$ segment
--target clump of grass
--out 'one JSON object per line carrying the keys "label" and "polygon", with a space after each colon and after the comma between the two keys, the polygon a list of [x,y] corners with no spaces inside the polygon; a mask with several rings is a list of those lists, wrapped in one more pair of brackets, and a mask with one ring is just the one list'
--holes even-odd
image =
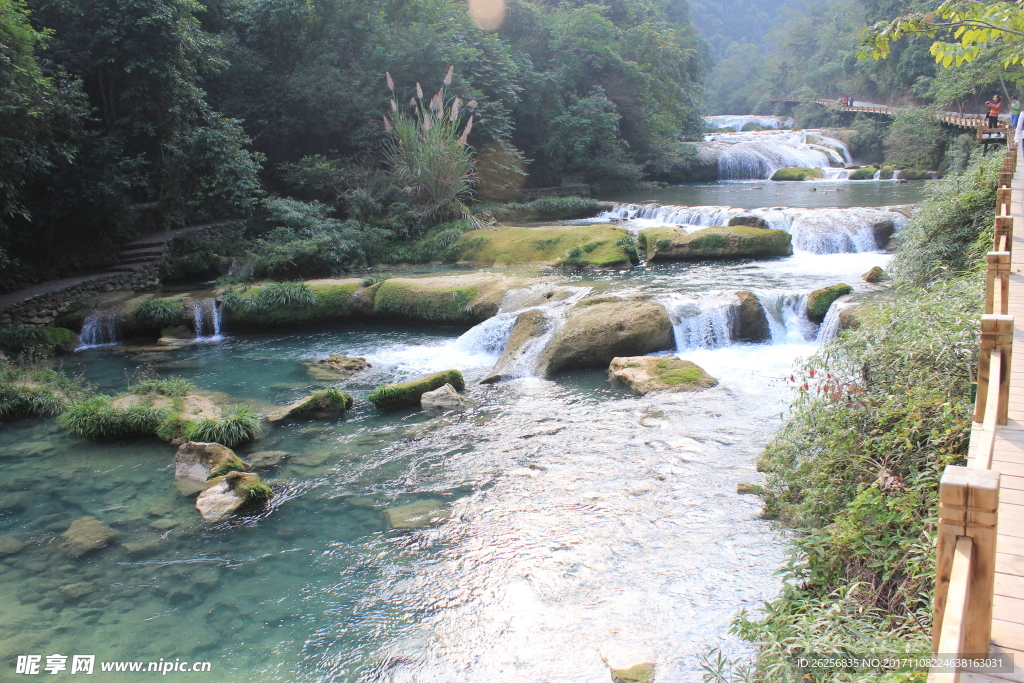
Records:
{"label": "clump of grass", "polygon": [[142,301],[131,311],[130,316],[134,322],[134,327],[146,330],[157,330],[182,323],[184,308],[183,301],[176,299],[161,299],[155,298]]}
{"label": "clump of grass", "polygon": [[237,485],[236,490],[241,493],[246,502],[260,502],[268,500],[273,494],[272,489],[266,483],[258,479],[254,481],[245,481]]}
{"label": "clump of grass", "polygon": [[30,327],[4,326],[0,329],[0,351],[11,356],[16,356],[27,353],[45,354],[72,350],[74,341],[74,334],[71,330],[55,327]]}
{"label": "clump of grass", "polygon": [[112,405],[113,399],[109,396],[100,394],[84,400],[71,403],[60,417],[59,423],[62,428],[74,434],[88,438],[124,437],[154,435],[162,422],[171,417],[171,410],[155,408],[145,404],[140,404],[124,408]]}
{"label": "clump of grass", "polygon": [[145,377],[134,384],[129,385],[130,392],[135,394],[164,396],[174,398],[181,398],[195,390],[195,385],[185,378],[171,376],[166,378]]}
{"label": "clump of grass", "polygon": [[392,277],[392,273],[378,273],[366,276],[362,280],[362,285],[365,287],[369,287],[375,284],[386,281]]}
{"label": "clump of grass", "polygon": [[259,416],[253,409],[247,406],[240,406],[227,410],[218,419],[211,419],[195,420],[189,430],[188,438],[193,441],[214,442],[232,448],[238,445],[256,439],[261,433]]}
{"label": "clump of grass", "polygon": [[260,312],[287,308],[296,309],[310,308],[316,305],[316,294],[311,287],[301,282],[275,282],[262,286],[257,293],[251,300],[251,304],[256,312]]}
{"label": "clump of grass", "polygon": [[615,242],[615,245],[621,248],[629,257],[631,262],[635,264],[639,262],[639,255],[637,239],[634,235],[629,235],[621,238]]}
{"label": "clump of grass", "polygon": [[465,382],[461,372],[457,370],[447,370],[419,379],[404,383],[378,386],[367,398],[379,408],[384,409],[394,409],[419,405],[422,394],[439,388],[450,383],[455,389],[460,391],[465,388]]}

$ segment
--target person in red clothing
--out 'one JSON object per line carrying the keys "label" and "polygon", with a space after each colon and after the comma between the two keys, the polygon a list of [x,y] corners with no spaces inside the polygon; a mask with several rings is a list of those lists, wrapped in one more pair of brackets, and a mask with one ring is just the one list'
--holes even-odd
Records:
{"label": "person in red clothing", "polygon": [[987,126],[990,128],[995,128],[1000,124],[998,119],[1001,108],[1001,99],[998,94],[993,96],[992,100],[985,103],[988,110],[987,121]]}

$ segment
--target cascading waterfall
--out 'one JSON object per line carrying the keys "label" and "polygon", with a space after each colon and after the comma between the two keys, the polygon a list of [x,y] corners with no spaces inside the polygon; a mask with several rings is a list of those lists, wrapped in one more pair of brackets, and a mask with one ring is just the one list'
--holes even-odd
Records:
{"label": "cascading waterfall", "polygon": [[817,341],[822,344],[835,338],[839,331],[841,321],[840,317],[843,310],[852,306],[853,302],[837,300],[833,302],[829,308],[823,321],[819,328],[817,335]]}
{"label": "cascading waterfall", "polygon": [[710,126],[721,130],[732,129],[739,133],[746,124],[753,124],[765,128],[774,129],[793,126],[795,122],[791,117],[787,118],[775,116],[741,115],[717,115],[703,117]]}
{"label": "cascading waterfall", "polygon": [[761,219],[770,227],[791,232],[794,250],[818,254],[875,252],[885,246],[881,241],[904,227],[908,221],[906,207],[865,207],[809,209],[805,208],[776,208],[744,209],[720,206],[703,206],[691,207],[653,204],[620,204],[594,218],[599,222],[622,221],[625,228],[634,234],[647,227],[670,226],[683,228],[689,232],[706,227],[727,225],[731,219],[740,216],[751,216]]}
{"label": "cascading waterfall", "polygon": [[223,339],[221,331],[221,312],[214,297],[192,302],[193,317],[196,336],[196,341],[218,341]]}
{"label": "cascading waterfall", "polygon": [[[706,141],[697,145],[717,158],[719,180],[745,180],[768,179],[779,169],[801,167],[827,169],[838,166],[837,172],[852,162],[847,146],[840,140],[812,131],[762,131],[742,133],[717,133],[708,135]],[[848,174],[835,173],[833,179],[846,178]]]}
{"label": "cascading waterfall", "polygon": [[76,350],[115,345],[119,343],[118,323],[120,316],[120,309],[108,309],[91,312],[83,322],[83,327],[79,339],[79,345]]}
{"label": "cascading waterfall", "polygon": [[754,291],[766,314],[773,344],[801,343],[815,339],[817,326],[807,318],[807,292]]}

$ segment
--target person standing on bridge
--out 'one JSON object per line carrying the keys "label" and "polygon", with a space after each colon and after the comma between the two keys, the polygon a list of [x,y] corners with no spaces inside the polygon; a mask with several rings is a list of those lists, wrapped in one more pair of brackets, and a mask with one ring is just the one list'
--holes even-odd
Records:
{"label": "person standing on bridge", "polygon": [[1016,129],[1019,117],[1024,106],[1016,96],[1012,96],[1010,102],[1009,111],[1011,115],[1011,127]]}
{"label": "person standing on bridge", "polygon": [[996,128],[999,124],[999,116],[1001,108],[1001,97],[997,94],[993,96],[992,100],[986,102],[986,108],[988,109],[987,122],[987,128]]}

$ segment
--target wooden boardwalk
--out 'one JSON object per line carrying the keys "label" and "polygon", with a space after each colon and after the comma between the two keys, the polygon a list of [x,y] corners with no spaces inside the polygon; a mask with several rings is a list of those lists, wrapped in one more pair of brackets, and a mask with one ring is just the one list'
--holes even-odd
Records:
{"label": "wooden boardwalk", "polygon": [[[965,683],[998,683],[1004,681],[1024,682],[1024,163],[1015,173],[1012,185],[1010,211],[1015,229],[1012,241],[1008,312],[1014,319],[1013,339],[1010,369],[1010,396],[1007,424],[996,428],[991,469],[1000,473],[1000,482],[996,547],[995,582],[992,617],[991,652],[1012,654],[1014,659],[1014,673],[982,674],[964,672],[959,679]],[[982,425],[975,423],[972,446],[981,442]]]}

